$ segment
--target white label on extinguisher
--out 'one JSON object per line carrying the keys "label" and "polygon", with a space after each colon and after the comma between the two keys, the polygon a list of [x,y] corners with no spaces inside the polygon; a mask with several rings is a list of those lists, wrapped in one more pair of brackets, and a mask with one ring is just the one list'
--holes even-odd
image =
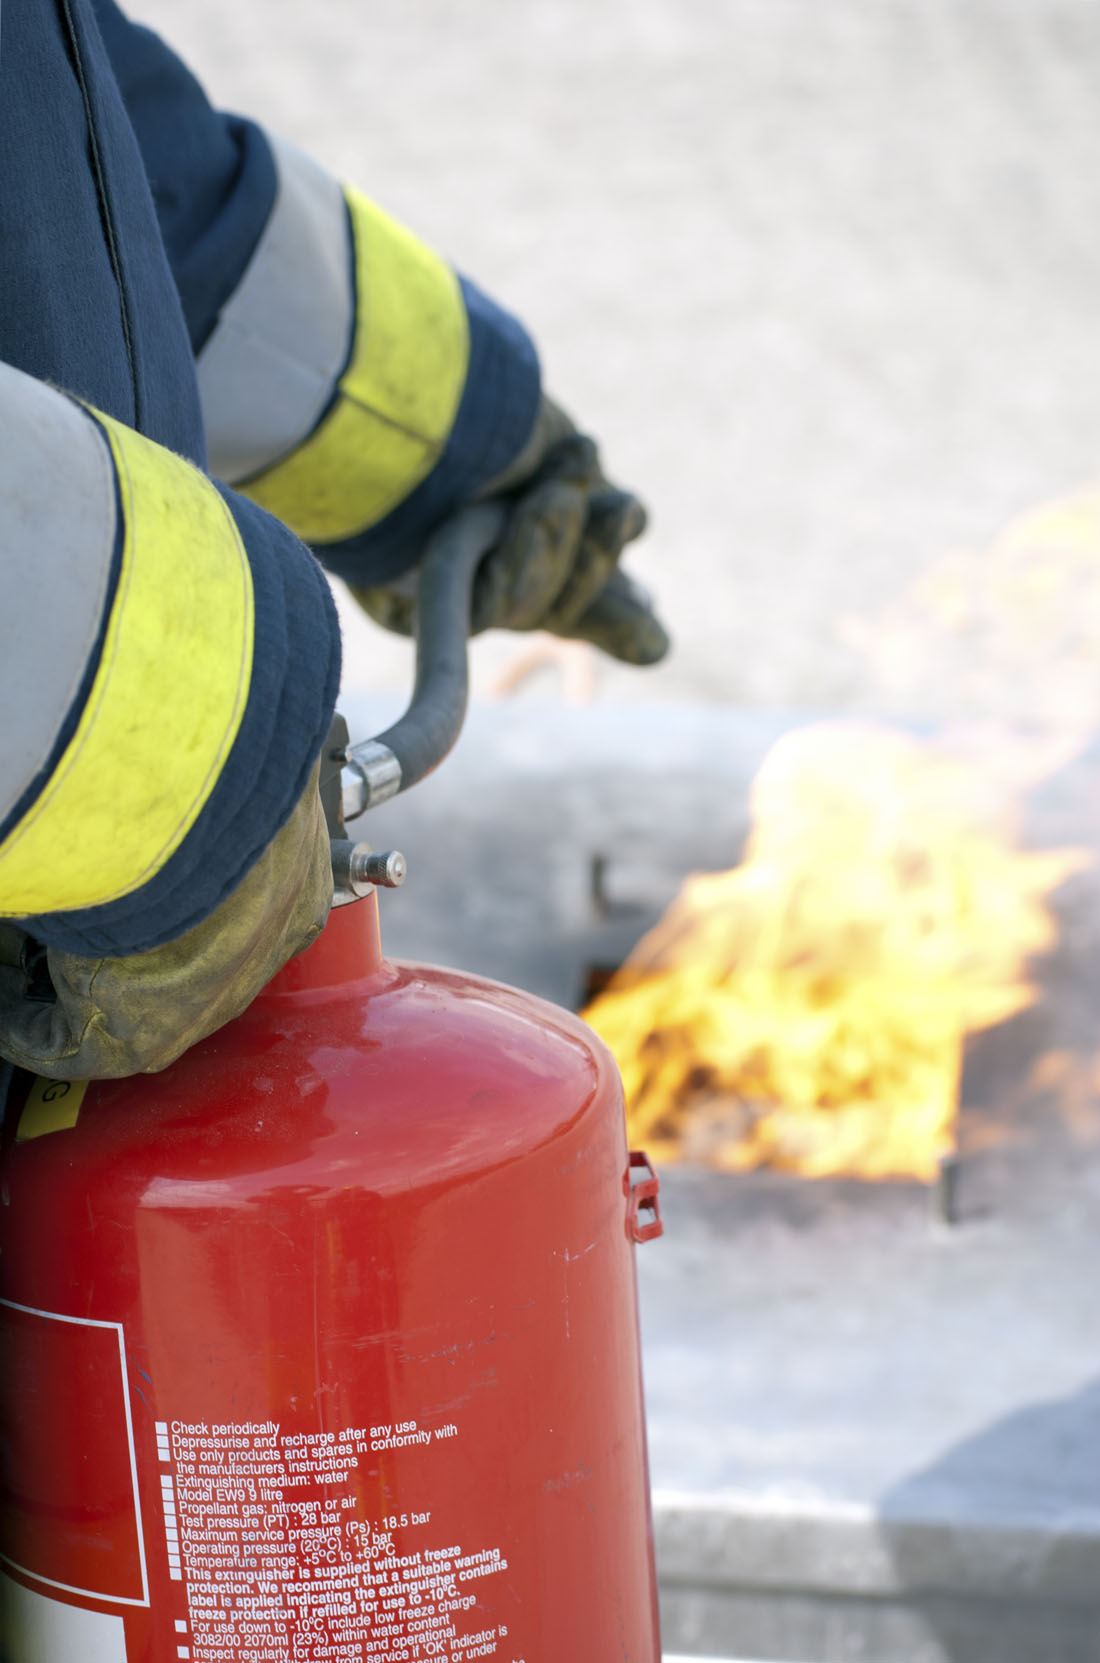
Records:
{"label": "white label on extinguisher", "polygon": [[440,1537],[430,1507],[364,1521],[356,1513],[356,1478],[361,1458],[396,1449],[422,1450],[428,1484],[433,1446],[461,1435],[454,1422],[429,1428],[409,1419],[391,1426],[347,1428],[329,1433],[292,1432],[276,1422],[199,1423],[159,1422],[169,1572],[186,1583],[193,1659],[303,1663],[311,1659],[413,1658],[440,1663],[468,1663],[485,1656],[512,1661],[508,1627],[479,1611],[495,1577],[509,1569],[499,1546]]}
{"label": "white label on extinguisher", "polygon": [[32,1591],[0,1574],[0,1597],[3,1609],[3,1633],[8,1663],[93,1663],[126,1663],[126,1646],[123,1620],[115,1616],[85,1610]]}

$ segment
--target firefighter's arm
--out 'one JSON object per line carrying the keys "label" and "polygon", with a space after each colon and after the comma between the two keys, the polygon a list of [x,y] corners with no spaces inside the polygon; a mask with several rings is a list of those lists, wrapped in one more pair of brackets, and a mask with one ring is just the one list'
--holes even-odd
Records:
{"label": "firefighter's arm", "polygon": [[[607,588],[624,545],[645,526],[641,505],[605,479],[595,447],[543,396],[536,351],[524,327],[362,193],[342,186],[300,151],[210,107],[193,77],[153,34],[128,22],[111,0],[96,0],[100,23],[150,175],[164,237],[191,330],[213,472],[289,524],[388,627],[408,628],[409,605],[403,584],[433,527],[475,496],[503,495],[513,508],[500,544],[488,559],[475,592],[474,627],[548,628],[586,637],[631,662],[650,662],[668,645],[644,600],[620,581]],[[267,192],[269,205],[257,231],[257,206]]]}
{"label": "firefighter's arm", "polygon": [[275,970],[321,929],[332,897],[327,838],[317,801],[314,767],[331,717],[339,670],[339,643],[330,595],[313,558],[285,527],[160,446],[12,368],[0,364],[0,525],[5,553],[5,651],[0,660],[4,737],[0,752],[0,917],[4,924],[0,971],[0,1055],[42,1073],[73,1077],[125,1074],[161,1066],[243,1008]]}

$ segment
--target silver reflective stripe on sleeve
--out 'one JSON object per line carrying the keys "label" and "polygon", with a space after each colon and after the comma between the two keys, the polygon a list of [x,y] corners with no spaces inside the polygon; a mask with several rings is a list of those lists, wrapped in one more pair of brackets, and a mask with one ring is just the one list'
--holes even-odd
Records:
{"label": "silver reflective stripe on sleeve", "polygon": [[113,467],[107,443],[93,421],[59,392],[7,365],[0,364],[0,531],[4,570],[0,688],[3,736],[0,745],[0,819],[8,814],[47,759],[76,694],[99,633],[109,582],[116,531],[116,504]]}
{"label": "silver reflective stripe on sleeve", "polygon": [[347,357],[354,316],[350,235],[343,193],[337,181],[292,145],[272,140],[279,180],[275,204],[251,261],[197,361],[198,381],[206,427],[211,472],[231,485],[248,477],[295,449],[309,435],[329,401]]}

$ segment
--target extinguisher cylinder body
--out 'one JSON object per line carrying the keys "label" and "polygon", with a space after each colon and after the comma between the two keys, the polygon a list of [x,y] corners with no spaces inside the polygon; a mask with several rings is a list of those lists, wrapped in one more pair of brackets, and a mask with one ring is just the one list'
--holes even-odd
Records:
{"label": "extinguisher cylinder body", "polygon": [[332,1660],[540,1663],[659,1663],[633,1255],[639,1229],[616,1070],[597,1039],[569,1014],[486,980],[381,959],[374,899],[336,912],[316,945],[287,966],[249,1011],[160,1074],[73,1088],[69,1105],[25,1077],[11,1094],[3,1131],[2,1280],[5,1636],[13,1663],[327,1663]]}

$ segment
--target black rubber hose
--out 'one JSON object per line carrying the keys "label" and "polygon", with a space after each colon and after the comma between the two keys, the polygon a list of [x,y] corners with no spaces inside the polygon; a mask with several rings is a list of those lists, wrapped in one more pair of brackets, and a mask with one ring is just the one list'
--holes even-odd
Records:
{"label": "black rubber hose", "polygon": [[481,560],[498,539],[507,513],[497,504],[484,503],[464,508],[432,537],[421,560],[417,594],[416,643],[416,672],[412,699],[406,712],[374,741],[395,753],[401,768],[401,791],[417,783],[438,766],[457,742],[464,722],[468,693],[468,638],[473,580]]}

